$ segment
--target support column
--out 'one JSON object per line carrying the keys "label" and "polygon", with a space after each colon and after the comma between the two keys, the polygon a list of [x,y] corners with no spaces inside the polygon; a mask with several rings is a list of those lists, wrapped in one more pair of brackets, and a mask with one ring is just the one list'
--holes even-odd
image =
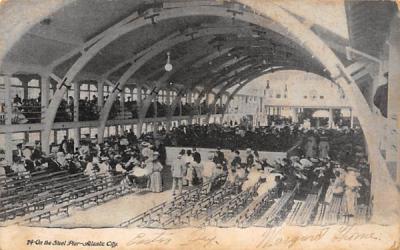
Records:
{"label": "support column", "polygon": [[120,104],[122,116],[125,120],[125,89],[123,89],[120,93]]}
{"label": "support column", "polygon": [[[152,116],[156,119],[157,117],[157,111],[158,113],[157,107],[157,103],[158,97],[157,95],[154,99],[153,104],[154,115]],[[159,122],[155,121],[153,123],[153,135],[155,136],[158,129],[158,123]]]}
{"label": "support column", "polygon": [[353,111],[350,107],[350,128],[354,128],[354,120]]}
{"label": "support column", "polygon": [[138,116],[137,133],[137,137],[139,138],[141,136],[143,127],[143,120],[140,116],[139,113],[141,109],[142,105],[142,87],[141,85],[137,85],[137,112]]}
{"label": "support column", "polygon": [[[51,84],[49,76],[45,74],[44,74],[42,75],[41,76],[40,84],[41,90],[41,121],[43,121],[45,117],[49,103],[50,92],[50,88]],[[46,134],[42,132],[41,135],[41,147],[44,154],[48,155],[50,152],[50,148],[49,137],[44,135]]]}
{"label": "support column", "polygon": [[101,107],[105,106],[104,105],[104,82],[102,81],[97,81],[98,98],[97,107],[98,105],[99,110],[101,110]]}
{"label": "support column", "polygon": [[331,107],[329,110],[328,125],[328,127],[331,128],[333,127],[333,110]]}
{"label": "support column", "polygon": [[[168,112],[167,110],[166,117],[166,133],[169,133],[171,126],[171,117],[168,116]],[[170,106],[171,104],[171,94],[170,90],[166,90],[166,102],[167,106]]]}
{"label": "support column", "polygon": [[[182,100],[181,99],[183,98],[179,97],[179,117],[182,117]],[[181,124],[180,121],[179,124]]]}
{"label": "support column", "polygon": [[[73,91],[74,99],[74,115],[73,113],[74,118],[74,122],[79,122],[79,108],[80,90],[80,83],[76,82],[71,84],[74,84],[74,93]],[[80,136],[81,138],[80,128],[78,127],[79,128],[74,128],[74,149],[80,147]]]}
{"label": "support column", "polygon": [[293,123],[298,123],[299,119],[298,121],[298,113],[297,108],[292,108],[292,112],[293,116],[292,119]]}
{"label": "support column", "polygon": [[[12,110],[11,89],[11,80],[7,75],[5,78],[4,76],[5,92],[5,97],[4,95],[5,101],[5,105],[6,117],[5,124],[9,126],[13,125],[12,124]],[[12,134],[9,132],[5,132],[5,137],[6,147],[4,147],[5,153],[5,159],[6,159],[8,163],[12,164],[13,160],[12,153],[13,148],[12,143],[13,145],[12,138]]]}
{"label": "support column", "polygon": [[[220,110],[224,110],[223,109],[224,94],[221,94],[220,103]],[[223,124],[223,118],[224,118],[221,112],[220,117],[220,124]],[[226,98],[226,102],[228,98],[228,97],[227,95]],[[227,103],[226,104],[227,106]]]}

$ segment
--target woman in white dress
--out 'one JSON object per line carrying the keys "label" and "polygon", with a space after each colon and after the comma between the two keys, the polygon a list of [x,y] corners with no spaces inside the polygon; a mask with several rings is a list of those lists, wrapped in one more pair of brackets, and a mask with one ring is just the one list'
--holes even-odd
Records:
{"label": "woman in white dress", "polygon": [[159,153],[157,152],[155,152],[153,156],[154,157],[152,162],[149,165],[151,170],[150,179],[150,190],[153,192],[162,192],[162,179],[161,172],[163,168],[162,164],[160,163],[158,159]]}

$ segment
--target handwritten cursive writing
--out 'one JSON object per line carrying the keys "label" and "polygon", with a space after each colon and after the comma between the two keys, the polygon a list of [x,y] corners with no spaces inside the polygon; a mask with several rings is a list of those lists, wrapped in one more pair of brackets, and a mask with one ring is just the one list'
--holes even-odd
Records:
{"label": "handwritten cursive writing", "polygon": [[256,246],[256,248],[266,248],[278,245],[287,245],[289,249],[299,242],[301,242],[310,241],[308,242],[318,241],[325,237],[329,229],[330,228],[324,228],[314,233],[307,235],[282,236],[275,237],[275,238],[271,237],[270,232],[271,234],[270,230],[267,230],[267,231],[263,233],[262,238],[261,238]]}
{"label": "handwritten cursive writing", "polygon": [[173,239],[169,236],[172,236],[172,233],[162,232],[160,233],[156,233],[155,235],[147,236],[146,233],[139,233],[134,236],[127,244],[127,246],[140,245],[147,245],[156,243],[161,244],[168,245],[172,240]]}
{"label": "handwritten cursive writing", "polygon": [[204,229],[200,229],[196,231],[195,231],[187,241],[181,244],[181,246],[183,246],[190,245],[194,243],[198,243],[199,245],[197,246],[203,246],[201,247],[206,248],[212,245],[213,244],[219,245],[216,235],[212,235],[209,233],[204,232]]}
{"label": "handwritten cursive writing", "polygon": [[334,235],[333,238],[334,241],[346,241],[365,240],[380,240],[375,234],[374,232],[362,233],[357,231],[354,226],[342,226],[344,227],[340,227]]}

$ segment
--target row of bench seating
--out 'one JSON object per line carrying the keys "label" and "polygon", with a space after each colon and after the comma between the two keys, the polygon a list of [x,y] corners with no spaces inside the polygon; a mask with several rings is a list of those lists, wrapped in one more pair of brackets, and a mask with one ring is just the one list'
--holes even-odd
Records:
{"label": "row of bench seating", "polygon": [[2,202],[7,202],[6,206],[3,206],[0,212],[0,219],[4,221],[13,219],[18,216],[24,216],[35,212],[39,210],[43,210],[47,205],[51,204],[55,205],[72,200],[103,189],[107,186],[115,182],[115,177],[108,177],[107,180],[105,175],[98,175],[96,179],[92,179],[82,174],[73,175],[61,179],[48,185],[45,189],[41,188],[26,192],[22,191],[19,195],[15,196],[5,197],[9,199]]}
{"label": "row of bench seating", "polygon": [[1,184],[0,197],[6,197],[12,195],[18,194],[19,191],[24,190],[32,190],[35,184],[40,185],[45,185],[50,182],[57,178],[64,177],[69,175],[67,171],[57,171],[59,172],[48,173],[44,173],[37,175],[30,175],[18,176],[13,178],[7,179],[7,181]]}
{"label": "row of bench seating", "polygon": [[37,210],[43,209],[45,205],[50,203],[54,201],[67,190],[74,187],[79,183],[83,183],[88,181],[88,177],[82,175],[77,179],[65,179],[67,180],[59,183],[54,183],[49,187],[44,190],[40,189],[40,188],[29,191],[20,191],[19,194],[2,198],[1,202],[3,207],[0,210],[0,219],[4,221],[6,220],[13,219],[17,216],[25,215],[27,213],[33,212]]}
{"label": "row of bench seating", "polygon": [[261,195],[250,204],[244,211],[234,218],[235,225],[238,227],[246,227],[251,226],[254,222],[258,220],[261,215],[265,213],[268,208],[274,203],[273,196],[274,198],[276,194],[276,190],[272,189],[262,195]]}
{"label": "row of bench seating", "polygon": [[370,206],[362,205],[358,205],[356,208],[356,214],[352,216],[347,216],[346,206],[344,196],[337,196],[333,198],[330,204],[323,203],[319,204],[316,216],[314,220],[313,224],[318,225],[322,225],[345,224],[362,224],[367,222],[371,216],[371,211]]}
{"label": "row of bench seating", "polygon": [[215,191],[226,178],[226,176],[221,176],[212,183],[204,183],[199,187],[189,190],[185,191],[180,195],[175,197],[170,201],[160,204],[133,218],[123,222],[118,226],[123,227],[133,226],[138,227],[169,227],[172,225],[179,224],[182,218],[183,211],[185,211],[196,206],[196,203],[205,199],[215,192],[207,193],[209,189],[209,185],[214,185],[212,191]]}
{"label": "row of bench seating", "polygon": [[295,200],[291,210],[289,213],[285,222],[287,225],[291,225],[304,226],[309,225],[312,221],[312,219],[315,215],[318,205],[319,200],[323,189],[321,187],[319,191],[317,194],[309,194],[307,195],[305,200],[303,201]]}
{"label": "row of bench seating", "polygon": [[52,216],[59,216],[63,214],[69,216],[70,207],[79,207],[83,210],[93,204],[98,205],[108,200],[116,198],[129,193],[134,190],[130,189],[127,189],[118,184],[123,177],[121,174],[117,176],[104,176],[98,179],[89,181],[89,185],[81,185],[61,196],[51,205],[43,209],[33,213],[16,221],[16,224],[24,224],[34,222],[41,222],[42,219],[47,219],[50,223]]}
{"label": "row of bench seating", "polygon": [[277,226],[281,224],[286,216],[288,212],[291,208],[294,202],[294,197],[299,188],[299,184],[297,184],[295,188],[292,190],[288,192],[283,193],[283,195],[273,204],[272,205],[259,220],[255,222],[254,226],[264,227]]}
{"label": "row of bench seating", "polygon": [[217,209],[208,213],[206,217],[203,220],[203,225],[224,226],[232,226],[232,224],[235,220],[234,218],[239,214],[252,202],[254,198],[257,194],[257,190],[261,182],[258,180],[254,185],[236,195]]}

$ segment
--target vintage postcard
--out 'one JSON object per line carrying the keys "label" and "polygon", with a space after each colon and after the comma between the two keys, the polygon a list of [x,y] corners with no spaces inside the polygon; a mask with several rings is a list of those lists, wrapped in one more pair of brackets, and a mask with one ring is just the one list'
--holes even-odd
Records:
{"label": "vintage postcard", "polygon": [[397,1],[326,0],[0,0],[0,250],[95,249],[349,249],[400,250],[400,17]]}

